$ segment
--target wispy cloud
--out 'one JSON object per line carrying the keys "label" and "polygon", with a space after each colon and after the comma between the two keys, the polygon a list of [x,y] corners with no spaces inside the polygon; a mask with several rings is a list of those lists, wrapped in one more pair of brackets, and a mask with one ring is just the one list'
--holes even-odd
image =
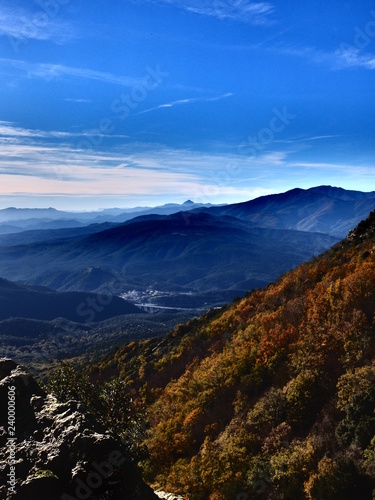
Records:
{"label": "wispy cloud", "polygon": [[55,131],[50,132],[32,129],[28,129],[16,126],[12,122],[0,121],[0,139],[9,138],[45,138],[62,138],[70,136],[71,134],[65,132]]}
{"label": "wispy cloud", "polygon": [[212,16],[222,19],[229,19],[256,25],[262,25],[270,23],[271,21],[270,15],[275,11],[274,6],[268,2],[254,2],[246,0],[214,0],[211,6],[207,3],[203,2],[194,2],[199,5],[189,5],[185,7],[187,10],[201,14]]}
{"label": "wispy cloud", "polygon": [[234,94],[229,92],[216,97],[206,98],[205,100],[208,102],[212,101],[216,101],[229,97],[233,96]]}
{"label": "wispy cloud", "polygon": [[373,54],[365,53],[359,49],[354,47],[347,47],[343,48],[340,48],[333,53],[335,65],[337,69],[357,67],[371,70],[375,70],[375,55]]}
{"label": "wispy cloud", "polygon": [[[139,197],[142,201],[148,197],[189,197],[202,202],[217,202],[246,200],[256,195],[285,190],[295,183],[295,179],[309,178],[312,172],[319,170],[324,177],[324,182],[331,183],[337,179],[352,181],[359,175],[369,183],[375,181],[375,171],[369,163],[355,164],[335,162],[299,161],[295,154],[297,149],[283,151],[276,145],[255,157],[248,157],[233,150],[223,153],[168,147],[162,145],[121,141],[109,150],[83,147],[80,134],[56,131],[44,131],[20,128],[9,122],[0,122],[0,196],[31,196],[122,197]],[[286,181],[275,181],[275,173],[282,171]],[[314,136],[306,139],[317,140],[326,136]]]}
{"label": "wispy cloud", "polygon": [[[49,40],[59,44],[64,43],[76,37],[73,27],[62,21],[58,16],[58,8],[53,16],[53,9],[48,16],[45,11],[40,8],[32,10],[28,10],[19,7],[2,5],[0,8],[0,36],[5,36],[9,37],[10,41],[21,40],[38,40],[45,41]],[[56,1],[56,5],[59,5]]]}
{"label": "wispy cloud", "polygon": [[351,181],[352,185],[349,189],[355,189],[353,186],[357,182],[367,187],[362,187],[361,190],[366,190],[372,186],[375,180],[375,170],[371,163],[371,162],[362,165],[354,162],[341,163],[318,161],[313,162],[301,161],[297,161],[295,162],[289,162],[287,166],[288,169],[300,172],[304,171],[309,172],[316,170],[326,177],[333,176],[337,179],[337,185],[342,185],[344,181]]}
{"label": "wispy cloud", "polygon": [[151,112],[157,110],[165,108],[171,108],[175,106],[192,103],[197,102],[208,102],[217,101],[234,95],[231,93],[227,93],[216,97],[202,97],[182,99],[159,105],[155,107],[144,110],[135,114],[139,115]]}
{"label": "wispy cloud", "polygon": [[312,141],[328,139],[340,137],[340,135],[335,134],[333,135],[323,135],[317,136],[307,137],[303,139],[299,139],[302,141]]}
{"label": "wispy cloud", "polygon": [[141,84],[142,80],[141,78],[134,78],[126,76],[121,76],[106,72],[98,71],[86,68],[73,67],[59,64],[36,63],[32,63],[25,61],[13,59],[0,58],[0,66],[2,66],[22,74],[29,78],[38,78],[48,80],[64,77],[69,77],[93,80],[130,87]]}
{"label": "wispy cloud", "polygon": [[[18,138],[22,138],[34,140],[43,139],[57,140],[62,139],[75,139],[85,137],[91,137],[98,134],[98,130],[85,130],[81,132],[76,132],[54,131],[53,130],[47,131],[35,129],[29,129],[20,127],[10,122],[0,121],[0,140],[10,142]],[[129,138],[129,135],[115,134],[111,134],[103,134],[104,137],[115,139],[122,138]]]}
{"label": "wispy cloud", "polygon": [[362,68],[371,70],[375,69],[375,54],[365,52],[353,46],[342,44],[342,46],[332,51],[325,51],[317,49],[313,47],[280,46],[280,45],[265,47],[263,47],[263,50],[279,53],[285,56],[289,56],[307,59],[317,64],[323,64],[328,66],[335,70],[338,70],[350,68]]}
{"label": "wispy cloud", "polygon": [[[193,196],[198,200],[212,201],[217,197],[250,195],[244,181],[239,187],[239,179],[233,174],[223,182],[222,177],[228,163],[238,161],[241,165],[240,171],[245,172],[248,162],[246,157],[223,155],[185,149],[174,149],[156,145],[133,143],[123,143],[110,151],[91,150],[80,146],[79,134],[72,134],[65,132],[24,129],[9,122],[0,122],[0,196],[22,195],[72,195],[83,196],[96,195],[101,196],[122,195],[126,196],[163,195]],[[258,167],[252,178],[264,175],[263,169],[265,159],[259,158]],[[280,159],[268,157],[267,162],[278,166]]]}
{"label": "wispy cloud", "polygon": [[227,19],[254,25],[263,25],[273,23],[272,15],[276,8],[269,2],[255,2],[248,0],[215,0],[206,2],[201,0],[191,0],[187,2],[184,0],[147,0],[156,3],[162,3],[172,5],[190,12],[198,14],[217,18],[223,20]]}
{"label": "wispy cloud", "polygon": [[275,139],[274,142],[276,143],[289,144],[308,143],[314,141],[319,141],[323,140],[334,139],[342,136],[335,134],[328,134],[326,135],[313,136],[309,136],[301,137],[301,136],[288,139]]}
{"label": "wispy cloud", "polygon": [[67,102],[84,103],[92,103],[92,101],[91,99],[77,98],[66,98],[63,100]]}

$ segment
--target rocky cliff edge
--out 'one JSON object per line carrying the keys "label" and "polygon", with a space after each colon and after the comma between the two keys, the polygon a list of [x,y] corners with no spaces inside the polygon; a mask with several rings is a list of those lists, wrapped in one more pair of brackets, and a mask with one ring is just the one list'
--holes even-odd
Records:
{"label": "rocky cliff edge", "polygon": [[47,395],[25,368],[8,359],[2,358],[0,362],[0,499],[13,500],[25,500],[38,498],[38,500],[102,500],[106,499],[147,500],[157,499],[151,489],[143,483],[136,466],[126,454],[120,441],[97,424],[77,401],[59,403],[53,395]]}

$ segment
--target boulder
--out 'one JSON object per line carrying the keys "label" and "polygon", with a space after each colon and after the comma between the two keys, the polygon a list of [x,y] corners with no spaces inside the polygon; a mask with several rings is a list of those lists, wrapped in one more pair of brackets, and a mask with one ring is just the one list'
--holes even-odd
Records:
{"label": "boulder", "polygon": [[[8,359],[0,359],[0,499],[13,500],[75,500],[79,499],[92,500],[106,499],[127,500],[150,500],[158,498],[141,479],[137,466],[127,454],[120,440],[106,431],[88,414],[80,403],[74,400],[62,404],[52,395],[47,395],[25,368]],[[14,388],[15,398],[15,441],[9,442],[8,413],[8,388]],[[13,468],[14,483],[6,484],[11,478],[11,468]]]}

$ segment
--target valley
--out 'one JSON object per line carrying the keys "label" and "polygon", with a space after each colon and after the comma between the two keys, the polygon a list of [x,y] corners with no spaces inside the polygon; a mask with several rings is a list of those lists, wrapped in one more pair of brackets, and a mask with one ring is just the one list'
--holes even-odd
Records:
{"label": "valley", "polygon": [[152,314],[142,313],[138,314],[118,315],[110,319],[94,323],[75,323],[62,318],[58,318],[52,321],[41,321],[25,318],[13,318],[0,321],[0,348],[1,356],[10,358],[28,367],[32,373],[44,378],[51,370],[65,360],[73,362],[75,366],[83,367],[90,363],[98,361],[102,356],[112,353],[126,342],[136,341],[140,339],[158,338],[165,335],[177,325],[186,322],[198,313],[165,310]]}

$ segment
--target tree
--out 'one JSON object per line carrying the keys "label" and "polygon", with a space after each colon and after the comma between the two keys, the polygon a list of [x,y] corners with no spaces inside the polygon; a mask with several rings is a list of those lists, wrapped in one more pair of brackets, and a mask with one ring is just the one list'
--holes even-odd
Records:
{"label": "tree", "polygon": [[68,363],[62,363],[49,380],[47,390],[56,396],[61,403],[74,399],[84,404],[88,412],[94,416],[96,420],[120,438],[131,456],[138,459],[145,454],[145,449],[142,444],[146,434],[145,413],[143,409],[136,407],[124,380],[116,378],[96,386],[90,382],[88,376],[77,371]]}

